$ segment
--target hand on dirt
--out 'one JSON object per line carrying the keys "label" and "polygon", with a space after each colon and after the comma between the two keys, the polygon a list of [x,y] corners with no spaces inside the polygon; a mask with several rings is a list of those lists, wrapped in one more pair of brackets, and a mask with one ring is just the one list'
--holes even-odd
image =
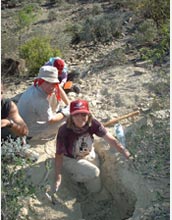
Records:
{"label": "hand on dirt", "polygon": [[56,182],[54,188],[53,189],[53,193],[56,193],[59,189],[60,186],[58,182]]}
{"label": "hand on dirt", "polygon": [[59,174],[55,183],[54,193],[55,192],[57,192],[61,184],[61,175]]}
{"label": "hand on dirt", "polygon": [[128,159],[129,159],[129,160],[134,162],[135,159],[133,155],[130,155]]}

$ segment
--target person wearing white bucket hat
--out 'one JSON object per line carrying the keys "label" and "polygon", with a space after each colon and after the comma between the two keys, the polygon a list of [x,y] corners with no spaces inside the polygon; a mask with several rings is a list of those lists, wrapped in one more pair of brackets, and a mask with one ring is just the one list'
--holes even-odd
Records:
{"label": "person wearing white bucket hat", "polygon": [[74,74],[68,74],[68,69],[67,65],[63,59],[59,57],[50,57],[48,61],[43,65],[48,66],[52,66],[56,68],[58,72],[59,85],[62,87],[67,94],[70,92],[74,92],[78,94],[80,93],[80,89],[78,85],[72,84],[74,83],[70,80],[73,80]]}
{"label": "person wearing white bucket hat", "polygon": [[69,114],[69,100],[66,94],[63,89],[59,86],[58,73],[56,68],[51,66],[42,66],[39,71],[38,75],[34,81],[34,85],[30,86],[21,96],[17,104],[19,111],[21,115],[25,121],[29,129],[29,133],[28,137],[29,143],[34,144],[42,144],[50,140],[55,138],[58,129],[60,125],[62,125]]}
{"label": "person wearing white bucket hat", "polygon": [[48,82],[53,83],[59,83],[59,80],[57,76],[58,76],[57,73],[58,75],[57,69],[53,67],[49,66],[42,66],[39,71],[38,76],[36,77],[37,79],[41,78]]}

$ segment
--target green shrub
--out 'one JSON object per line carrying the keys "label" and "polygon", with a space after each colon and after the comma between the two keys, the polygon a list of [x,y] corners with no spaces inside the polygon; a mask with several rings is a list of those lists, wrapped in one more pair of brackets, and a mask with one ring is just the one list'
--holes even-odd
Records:
{"label": "green shrub", "polygon": [[36,10],[35,5],[31,4],[30,4],[26,6],[21,10],[17,13],[17,19],[18,27],[19,29],[23,29],[23,28],[27,27],[32,24],[33,21],[35,21],[37,12],[37,8]]}
{"label": "green shrub", "polygon": [[30,40],[20,47],[20,57],[26,60],[26,65],[28,69],[29,73],[30,76],[34,76],[37,75],[38,72],[40,67],[52,56],[61,56],[61,53],[59,49],[53,48],[52,48],[50,43],[50,39],[46,37],[37,37]]}
{"label": "green shrub", "polygon": [[161,29],[159,29],[159,38],[155,45],[151,48],[149,48],[145,47],[140,49],[140,55],[143,60],[151,59],[153,63],[160,62],[158,63],[162,63],[165,56],[169,54],[170,46],[170,22],[168,21],[167,23],[162,25]]}
{"label": "green shrub", "polygon": [[148,42],[152,43],[152,46],[146,47],[141,48],[139,52],[140,52],[140,57],[144,60],[151,59],[154,64],[158,62],[158,63],[162,63],[163,62],[166,55],[169,55],[170,45],[170,4],[169,0],[162,1],[158,0],[141,0],[138,4],[141,15],[150,20],[154,21],[155,25],[152,24],[147,22],[148,20],[145,21],[140,27],[139,33],[137,33],[137,41],[141,42],[142,41]]}
{"label": "green shrub", "polygon": [[152,19],[148,19],[144,21],[139,25],[139,26],[134,38],[135,38],[135,41],[140,44],[151,43],[153,43],[156,38],[157,38],[158,32],[157,28],[153,20]]}
{"label": "green shrub", "polygon": [[76,40],[81,41],[92,42],[90,41],[99,42],[106,42],[111,40],[115,37],[119,37],[119,36],[121,33],[121,24],[122,20],[120,18],[116,18],[112,15],[106,15],[102,14],[104,15],[99,15],[92,17],[91,16],[85,20],[85,21],[82,26],[75,26],[73,33],[74,35],[73,39],[78,39]]}
{"label": "green shrub", "polygon": [[82,25],[77,23],[73,25],[67,25],[66,30],[66,31],[70,33],[72,37],[70,38],[72,38],[71,43],[76,43],[80,42],[81,38],[80,39],[80,34],[82,29]]}
{"label": "green shrub", "polygon": [[26,176],[25,167],[30,162],[25,159],[18,156],[17,157],[17,152],[20,152],[22,148],[21,141],[19,138],[15,141],[14,140],[10,138],[9,140],[2,143],[1,144],[1,199],[1,211],[2,219],[6,220],[10,220],[17,219],[19,212],[22,207],[22,205],[20,201],[20,198],[26,198],[26,196],[30,196],[35,194],[35,190],[32,183],[29,183],[27,178]]}
{"label": "green shrub", "polygon": [[142,7],[140,7],[140,9],[145,18],[149,18],[153,19],[157,26],[157,27],[161,27],[169,18],[170,20],[170,0],[163,0],[165,1],[157,0],[142,0]]}

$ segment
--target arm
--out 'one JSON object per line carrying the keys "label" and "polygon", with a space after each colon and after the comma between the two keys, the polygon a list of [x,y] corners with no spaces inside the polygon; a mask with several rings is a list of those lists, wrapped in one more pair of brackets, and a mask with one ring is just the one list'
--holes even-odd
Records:
{"label": "arm", "polygon": [[61,113],[61,112],[57,112],[59,113],[55,113],[57,114],[51,118],[48,122],[51,124],[59,122],[63,119],[65,118],[64,114]]}
{"label": "arm", "polygon": [[56,152],[55,157],[55,187],[57,191],[59,187],[60,187],[62,178],[61,173],[62,166],[63,162],[63,154],[57,154]]}
{"label": "arm", "polygon": [[128,160],[131,155],[130,152],[119,143],[116,138],[112,136],[108,131],[104,137],[103,135],[103,139],[111,146],[116,148],[117,150],[118,151],[124,155]]}
{"label": "arm", "polygon": [[68,76],[67,72],[65,72],[63,71],[61,76],[60,85],[63,89],[64,84],[67,82],[67,78]]}
{"label": "arm", "polygon": [[[1,122],[1,127],[11,126],[10,128],[13,133],[18,136],[23,136],[28,135],[28,129],[26,124],[20,115],[17,107],[15,103],[12,100],[11,105],[10,111],[9,113],[9,117],[6,119],[2,119]],[[12,124],[10,120],[14,121],[13,122]]]}
{"label": "arm", "polygon": [[[66,118],[69,114],[69,105],[64,107],[60,109],[55,113],[57,107],[59,103],[58,103],[55,95],[54,92],[49,100],[49,106],[47,111],[48,113],[48,121],[50,124],[57,123],[61,121]],[[62,93],[64,91],[61,87],[61,90],[59,85],[60,92],[62,89]],[[64,94],[67,99],[68,102],[68,98],[67,97],[65,92],[64,92],[65,94]]]}
{"label": "arm", "polygon": [[61,86],[59,86],[60,92],[60,94],[64,103],[67,105],[71,104],[70,103],[70,102],[65,92]]}

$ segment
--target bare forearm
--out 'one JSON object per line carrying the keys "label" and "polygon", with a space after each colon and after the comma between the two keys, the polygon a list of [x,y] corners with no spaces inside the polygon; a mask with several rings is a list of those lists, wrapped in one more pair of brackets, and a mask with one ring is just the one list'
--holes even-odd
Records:
{"label": "bare forearm", "polygon": [[[9,115],[7,119],[8,120],[8,124],[5,126],[10,126],[10,128],[12,131],[13,132],[18,136],[24,136],[28,135],[28,128],[22,117],[20,115],[17,107],[15,103],[12,100],[11,105],[11,107]],[[13,121],[10,121],[11,120]]]}
{"label": "bare forearm", "polygon": [[65,78],[61,81],[60,86],[62,87],[62,89],[67,80],[67,78]]}
{"label": "bare forearm", "polygon": [[57,154],[56,152],[55,159],[55,190],[56,192],[59,188],[61,184],[62,178],[61,172],[63,160],[63,154]]}
{"label": "bare forearm", "polygon": [[[130,156],[130,152],[116,140],[115,146],[117,150],[121,153],[128,159]],[[113,145],[114,147],[114,144]]]}
{"label": "bare forearm", "polygon": [[24,124],[20,124],[14,121],[15,120],[10,121],[10,119],[2,119],[1,122],[1,127],[9,127],[14,134],[18,136],[24,136],[28,135],[28,129],[26,125]]}
{"label": "bare forearm", "polygon": [[117,151],[121,153],[128,159],[131,155],[129,151],[123,146],[122,145],[116,138],[111,135],[112,134],[107,133],[104,138],[108,143],[111,147],[115,147]]}
{"label": "bare forearm", "polygon": [[70,103],[70,102],[65,92],[61,86],[58,88],[60,88],[60,92],[63,102],[67,105],[71,104]]}
{"label": "bare forearm", "polygon": [[49,120],[50,125],[51,124],[56,123],[60,121],[66,117],[60,112],[58,113],[54,116],[50,119],[52,120]]}
{"label": "bare forearm", "polygon": [[61,172],[63,161],[63,154],[60,155],[56,153],[55,156],[55,172],[56,178],[57,180],[60,174],[61,176]]}
{"label": "bare forearm", "polygon": [[27,136],[28,134],[28,130],[26,126],[18,124],[14,122],[14,123],[11,128],[12,132],[13,132],[18,136]]}

